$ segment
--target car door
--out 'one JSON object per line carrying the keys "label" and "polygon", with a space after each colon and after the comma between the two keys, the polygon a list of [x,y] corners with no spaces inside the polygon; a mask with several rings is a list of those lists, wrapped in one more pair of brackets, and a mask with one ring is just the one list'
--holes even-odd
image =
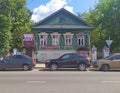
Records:
{"label": "car door", "polygon": [[110,68],[113,69],[120,69],[120,55],[116,55],[111,57]]}
{"label": "car door", "polygon": [[79,62],[79,58],[78,54],[72,54],[70,57],[70,67],[77,67],[77,66]]}
{"label": "car door", "polygon": [[13,56],[7,56],[9,57],[5,57],[4,60],[4,65],[3,63],[4,67],[4,68],[8,68],[8,69],[13,67],[14,63],[13,65],[14,60],[13,62]]}
{"label": "car door", "polygon": [[0,60],[0,69],[4,69],[4,60]]}
{"label": "car door", "polygon": [[14,55],[14,68],[21,68],[23,64],[24,58],[22,55]]}
{"label": "car door", "polygon": [[61,67],[65,67],[69,68],[70,67],[74,67],[75,65],[75,61],[74,63],[75,59],[74,61],[74,55],[72,54],[66,54],[64,55],[60,58],[59,63]]}

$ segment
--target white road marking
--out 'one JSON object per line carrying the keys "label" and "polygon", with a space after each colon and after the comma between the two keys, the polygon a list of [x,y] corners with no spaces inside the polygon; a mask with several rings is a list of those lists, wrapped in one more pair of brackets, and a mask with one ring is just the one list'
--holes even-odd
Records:
{"label": "white road marking", "polygon": [[32,81],[27,81],[27,83],[46,83],[46,81],[34,81],[30,80]]}
{"label": "white road marking", "polygon": [[110,83],[108,84],[113,83],[120,83],[120,81],[102,81],[102,83]]}

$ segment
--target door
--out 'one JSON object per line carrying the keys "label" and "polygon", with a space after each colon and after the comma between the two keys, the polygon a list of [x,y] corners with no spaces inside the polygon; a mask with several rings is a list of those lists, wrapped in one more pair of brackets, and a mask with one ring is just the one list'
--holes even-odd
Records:
{"label": "door", "polygon": [[120,69],[120,55],[117,55],[113,56],[109,59],[111,59],[110,64],[111,69]]}
{"label": "door", "polygon": [[9,69],[12,68],[20,68],[21,66],[21,57],[20,59],[19,55],[13,55],[15,56],[10,56],[5,58],[4,61],[4,67]]}
{"label": "door", "polygon": [[26,53],[25,54],[31,57],[32,57],[32,51],[35,49],[32,47],[26,47]]}
{"label": "door", "polygon": [[4,60],[0,60],[0,69],[4,69]]}
{"label": "door", "polygon": [[71,67],[75,67],[75,60],[72,54],[66,54],[64,55],[60,58],[60,59],[59,63],[61,67],[66,67],[67,68]]}
{"label": "door", "polygon": [[9,57],[5,57],[4,60],[4,64],[3,64],[5,68],[13,68],[14,64],[13,56],[7,56]]}
{"label": "door", "polygon": [[21,68],[24,63],[24,57],[21,55],[14,55],[13,61],[14,59],[14,65],[13,63],[14,68]]}

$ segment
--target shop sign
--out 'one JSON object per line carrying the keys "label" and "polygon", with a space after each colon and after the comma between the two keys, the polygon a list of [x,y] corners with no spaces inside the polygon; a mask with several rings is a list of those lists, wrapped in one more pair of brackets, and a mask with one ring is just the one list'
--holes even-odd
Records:
{"label": "shop sign", "polygon": [[34,46],[35,45],[34,42],[34,35],[32,34],[24,34],[23,37],[23,46]]}

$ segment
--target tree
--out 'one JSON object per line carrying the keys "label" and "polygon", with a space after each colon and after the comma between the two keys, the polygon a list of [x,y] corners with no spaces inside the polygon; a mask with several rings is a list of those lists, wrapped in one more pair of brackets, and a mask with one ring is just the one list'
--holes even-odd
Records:
{"label": "tree", "polygon": [[[0,12],[1,10],[0,15],[2,16],[1,18],[2,22],[1,20],[2,23],[0,23],[0,28],[1,26],[1,24],[4,28],[1,28],[1,32],[3,32],[0,39],[4,40],[5,42],[5,40],[10,42],[9,43],[8,45],[9,47],[7,50],[11,48],[12,49],[14,48],[21,49],[22,45],[22,41],[23,33],[28,32],[26,31],[30,31],[30,27],[32,24],[32,22],[30,21],[32,13],[25,7],[26,3],[26,0],[0,0],[0,8],[1,8]],[[8,34],[9,35],[9,39],[7,40],[7,38],[2,39],[2,35],[4,35],[6,36],[4,37],[8,37],[5,35]],[[0,42],[2,46],[6,46],[2,44],[4,44],[5,43]],[[8,30],[5,30],[6,31],[6,34],[4,32],[5,31],[3,30],[6,29]]]}
{"label": "tree", "polygon": [[12,37],[11,36],[11,30],[10,32],[11,28],[11,20],[9,19],[11,19],[9,15],[10,15],[8,11],[7,15],[8,14],[6,17],[7,8],[5,9],[4,10],[5,6],[5,3],[1,1],[0,4],[0,56],[4,54],[4,53],[9,51],[11,48],[10,46]]}
{"label": "tree", "polygon": [[26,3],[25,1],[27,0],[23,0],[21,3],[21,0],[12,0],[12,3],[11,0],[8,1],[10,1],[11,9],[10,8],[12,19],[12,29],[11,30],[13,39],[12,40],[12,48],[16,48],[20,49],[22,46],[22,37],[23,33],[27,32],[25,31],[30,31],[30,27],[32,23],[30,21],[32,13],[25,7]]}
{"label": "tree", "polygon": [[119,27],[120,23],[120,0],[99,0],[99,1],[96,5],[94,9],[91,9],[89,13],[84,13],[85,19],[87,22],[91,24],[94,28],[94,29],[91,33],[91,38],[92,44],[94,44],[98,47],[100,48],[101,47],[105,45],[105,40],[109,38],[110,37],[113,41],[112,46],[111,46],[113,51],[116,50],[120,50],[120,41],[119,43],[120,37],[120,25]]}
{"label": "tree", "polygon": [[90,25],[94,27],[93,32],[92,30],[90,34],[91,42],[91,46],[94,45],[99,49],[97,50],[101,50],[101,49],[104,45],[105,44],[104,39],[104,35],[105,34],[101,33],[102,27],[101,29],[101,24],[99,24],[99,17],[100,19],[99,13],[97,16],[96,11],[97,10],[90,10],[89,13],[85,13],[83,14],[85,17],[85,21],[89,23]]}

